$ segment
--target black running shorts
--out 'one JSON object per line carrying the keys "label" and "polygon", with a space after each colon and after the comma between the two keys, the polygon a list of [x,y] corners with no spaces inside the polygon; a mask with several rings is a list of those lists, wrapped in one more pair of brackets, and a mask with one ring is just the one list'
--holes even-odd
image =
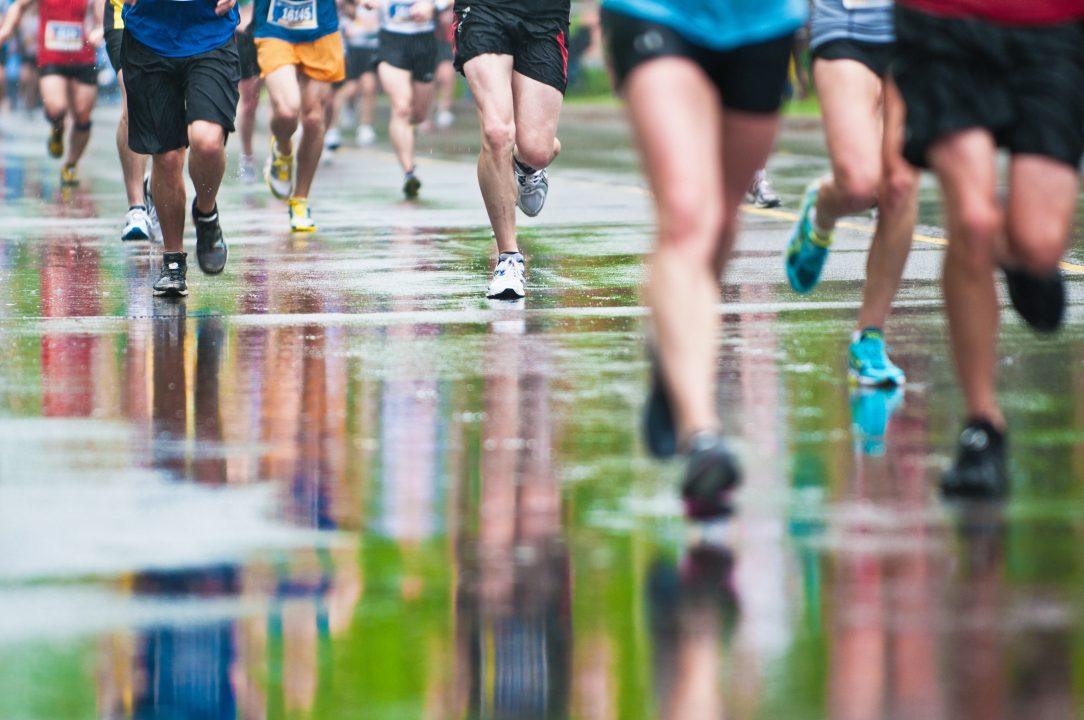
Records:
{"label": "black running shorts", "polygon": [[258,52],[253,32],[254,28],[250,25],[245,31],[236,33],[237,48],[240,65],[240,76],[242,80],[248,80],[260,76],[260,69],[258,61]]}
{"label": "black running shorts", "polygon": [[106,0],[104,5],[103,24],[104,39],[108,58],[114,71],[119,72],[122,66],[121,50],[123,39],[123,25],[117,28],[117,13],[116,8],[110,1]]}
{"label": "black running shorts", "polygon": [[884,78],[888,73],[889,67],[893,54],[893,43],[873,43],[846,39],[830,40],[812,50],[812,55],[815,60],[853,60],[865,65],[874,75]]}
{"label": "black running shorts", "polygon": [[1014,154],[1039,154],[1077,168],[1084,153],[1084,24],[1079,22],[1039,27],[1018,27],[997,25],[979,20],[940,17],[896,5],[897,42],[892,72],[908,108],[904,155],[914,166],[927,167],[929,149],[941,138],[966,128],[988,129],[998,144]]}
{"label": "black running shorts", "polygon": [[381,30],[379,37],[378,64],[385,62],[394,67],[410,71],[414,82],[428,83],[433,81],[436,67],[437,48],[435,35],[431,31],[413,34],[399,33]]}
{"label": "black running shorts", "polygon": [[68,79],[73,80],[81,84],[96,86],[98,85],[98,71],[96,66],[92,64],[66,65],[53,64],[41,66],[39,71],[42,77],[53,75],[61,76]]}
{"label": "black running shorts", "polygon": [[124,78],[128,100],[129,128],[129,146],[135,152],[143,154],[160,154],[188,146],[188,126],[199,119],[221,125],[227,133],[233,132],[239,93],[240,65],[235,41],[232,37],[228,43],[214,50],[187,58],[169,58],[160,56],[125,32],[123,51]]}
{"label": "black running shorts", "polygon": [[513,70],[524,76],[555,88],[562,93],[566,91],[568,78],[568,18],[556,19],[537,18],[525,13],[521,14],[504,7],[473,5],[460,7],[456,5],[454,25],[454,67],[461,73],[466,63],[483,53],[513,56]]}
{"label": "black running shorts", "polygon": [[665,57],[678,57],[690,60],[702,69],[719,91],[724,106],[733,110],[761,114],[778,112],[782,103],[794,38],[793,34],[724,51],[710,49],[694,44],[670,27],[604,9],[602,16],[603,28],[617,87],[621,89],[630,73],[641,64]]}
{"label": "black running shorts", "polygon": [[346,76],[347,80],[355,80],[367,73],[374,72],[376,67],[378,52],[377,48],[355,47],[348,46],[346,56]]}

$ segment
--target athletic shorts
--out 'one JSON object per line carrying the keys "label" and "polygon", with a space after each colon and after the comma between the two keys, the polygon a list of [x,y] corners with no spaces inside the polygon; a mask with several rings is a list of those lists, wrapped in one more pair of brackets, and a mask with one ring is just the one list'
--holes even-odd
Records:
{"label": "athletic shorts", "polygon": [[381,30],[380,35],[377,65],[385,62],[394,67],[410,71],[413,82],[428,83],[433,81],[436,67],[437,47],[435,35],[431,32],[425,32],[413,34],[399,33]]}
{"label": "athletic shorts", "polygon": [[39,67],[41,77],[53,75],[61,76],[77,82],[81,84],[98,86],[98,74],[97,67],[92,64],[67,65],[50,64]]}
{"label": "athletic shorts", "polygon": [[827,41],[812,50],[812,57],[816,60],[853,60],[865,65],[875,75],[883,78],[888,74],[889,66],[893,56],[893,43],[874,43],[845,39]]}
{"label": "athletic shorts", "polygon": [[927,167],[929,150],[941,137],[969,128],[986,128],[999,144],[1014,154],[1039,154],[1077,168],[1084,153],[1084,22],[1039,27],[1004,26],[973,19],[958,19],[936,16],[896,5],[897,40],[892,72],[908,108],[904,155],[914,166]]}
{"label": "athletic shorts", "polygon": [[260,67],[258,59],[258,53],[254,36],[250,27],[247,31],[236,33],[236,38],[240,64],[241,80],[247,80],[260,76]]}
{"label": "athletic shorts", "polygon": [[524,76],[555,88],[564,94],[567,87],[568,75],[568,19],[533,19],[501,8],[473,5],[468,8],[455,8],[454,67],[461,73],[465,64],[477,56],[490,53],[513,56],[513,70]]}
{"label": "athletic shorts", "polygon": [[103,18],[103,28],[105,45],[108,58],[113,70],[119,73],[122,67],[122,49],[124,29],[115,25],[116,9],[110,1],[106,0]]}
{"label": "athletic shorts", "polygon": [[307,77],[320,82],[335,83],[344,80],[346,75],[345,54],[342,38],[337,31],[312,42],[300,43],[292,43],[276,38],[255,38],[261,77],[265,77],[286,65],[298,66]]}
{"label": "athletic shorts", "polygon": [[346,79],[351,80],[355,80],[359,78],[364,74],[374,72],[376,67],[378,52],[377,48],[355,47],[348,46],[346,52]]}
{"label": "athletic shorts", "polygon": [[629,74],[640,65],[663,57],[678,57],[690,60],[702,69],[718,90],[724,106],[737,111],[762,114],[778,112],[782,103],[794,38],[792,34],[723,51],[706,48],[692,43],[670,27],[605,9],[602,15],[603,27],[618,90],[622,89]]}
{"label": "athletic shorts", "polygon": [[188,146],[188,126],[197,120],[217,123],[228,133],[233,132],[239,93],[240,65],[235,41],[232,37],[228,43],[214,50],[186,58],[169,58],[160,56],[125,32],[123,48],[123,76],[127,92],[129,123],[129,146],[134,152],[142,154],[161,154]]}

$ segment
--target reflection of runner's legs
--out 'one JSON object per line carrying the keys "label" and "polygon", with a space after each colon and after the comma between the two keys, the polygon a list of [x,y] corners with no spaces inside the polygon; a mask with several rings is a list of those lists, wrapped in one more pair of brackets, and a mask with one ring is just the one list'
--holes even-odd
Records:
{"label": "reflection of runner's legs", "polygon": [[262,84],[255,41],[251,27],[236,34],[241,65],[240,101],[238,117],[238,127],[241,145],[241,154],[238,170],[238,177],[246,184],[253,184],[257,181],[256,162],[253,140],[256,117]]}

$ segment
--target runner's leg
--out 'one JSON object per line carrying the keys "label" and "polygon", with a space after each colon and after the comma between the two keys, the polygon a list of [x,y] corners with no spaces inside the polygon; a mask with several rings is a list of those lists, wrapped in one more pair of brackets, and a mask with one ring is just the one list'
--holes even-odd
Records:
{"label": "runner's leg", "polygon": [[299,125],[301,108],[301,93],[298,69],[293,65],[286,65],[265,76],[264,81],[268,91],[272,113],[270,127],[279,153],[287,156],[293,153],[292,138]]}
{"label": "runner's leg", "polygon": [[538,170],[548,167],[560,152],[561,146],[556,134],[563,103],[563,94],[555,88],[517,72],[512,74],[512,88],[514,105],[516,145],[515,154],[522,164]]}
{"label": "runner's leg", "polygon": [[1071,238],[1070,231],[1077,205],[1077,193],[1080,185],[1079,176],[1073,167],[1041,155],[1016,155],[1011,160],[1007,222],[1007,237],[1010,265],[1040,276],[1048,275],[1057,269],[1058,263],[1068,248]]}
{"label": "runner's leg", "polygon": [[254,149],[253,142],[256,118],[262,82],[258,76],[241,80],[239,85],[240,95],[240,106],[238,116],[238,127],[243,155],[250,157],[254,155]]}
{"label": "runner's leg", "polygon": [[297,161],[297,173],[294,193],[294,197],[307,198],[324,148],[326,109],[331,97],[332,87],[330,83],[314,80],[306,76],[302,76],[300,85],[301,99],[301,121],[303,129],[299,145]]}
{"label": "runner's leg", "polygon": [[515,222],[516,189],[511,159],[516,137],[512,86],[513,78],[513,59],[511,55],[481,54],[465,63],[464,72],[478,111],[482,138],[478,166],[479,185],[500,253],[518,252]]}
{"label": "runner's leg", "polygon": [[357,112],[359,120],[359,125],[368,126],[372,126],[377,95],[377,78],[375,72],[366,72],[359,78],[359,85],[360,91],[357,97]]}
{"label": "runner's leg", "polygon": [[91,85],[69,80],[70,104],[73,120],[65,165],[71,167],[76,166],[83,155],[89,141],[93,110],[98,96],[98,85]]}
{"label": "runner's leg", "polygon": [[42,103],[46,118],[54,125],[63,124],[69,109],[68,79],[59,75],[46,75],[41,77],[39,84]]}
{"label": "runner's leg", "polygon": [[186,189],[183,175],[186,151],[182,149],[153,156],[152,163],[153,167],[151,179],[152,190],[162,231],[165,252],[183,252],[183,238],[186,208]]}
{"label": "runner's leg", "polygon": [[[223,127],[213,122],[198,120],[189,125],[189,138],[190,148],[189,171],[196,193],[196,206],[201,214],[208,215],[214,212],[218,192],[225,173],[226,162],[225,143],[226,136]],[[155,191],[156,205],[159,197]]]}
{"label": "runner's leg", "polygon": [[396,67],[387,62],[381,62],[378,67],[380,82],[388,96],[391,106],[391,112],[388,130],[391,143],[403,172],[411,172],[414,167],[414,129],[412,121],[413,105],[413,86],[410,70]]}

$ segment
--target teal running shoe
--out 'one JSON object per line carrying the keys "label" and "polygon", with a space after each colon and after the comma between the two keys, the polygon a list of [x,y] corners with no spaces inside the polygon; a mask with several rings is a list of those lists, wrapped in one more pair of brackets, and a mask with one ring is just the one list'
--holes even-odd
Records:
{"label": "teal running shoe", "polygon": [[794,291],[803,294],[811,292],[819,281],[832,241],[832,236],[822,237],[815,230],[811,216],[817,201],[820,181],[816,180],[808,186],[804,195],[800,210],[800,217],[794,228],[786,251],[785,262],[787,278]]}
{"label": "teal running shoe", "polygon": [[852,431],[856,448],[864,455],[872,457],[880,457],[885,454],[886,446],[885,438],[890,419],[901,403],[904,395],[903,389],[899,386],[886,389],[859,389],[852,392],[850,399],[852,415]]}
{"label": "teal running shoe", "polygon": [[876,328],[867,328],[860,333],[849,346],[849,375],[858,385],[866,387],[898,387],[906,383],[905,373],[889,359],[887,355],[883,332]]}

